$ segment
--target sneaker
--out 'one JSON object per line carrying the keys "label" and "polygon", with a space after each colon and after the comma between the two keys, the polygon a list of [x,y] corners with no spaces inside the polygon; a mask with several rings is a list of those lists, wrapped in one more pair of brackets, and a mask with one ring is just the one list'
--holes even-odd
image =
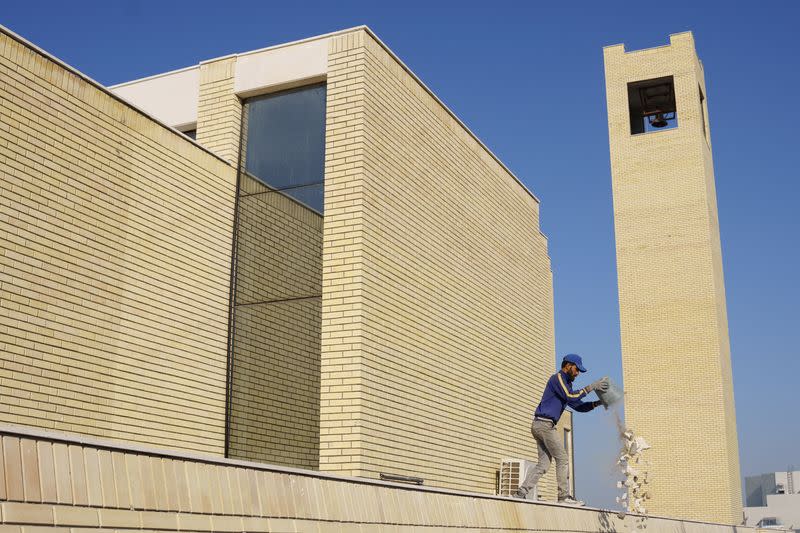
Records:
{"label": "sneaker", "polygon": [[527,498],[526,494],[518,490],[511,496],[514,498],[519,499],[523,499],[523,500],[527,499]]}
{"label": "sneaker", "polygon": [[558,500],[558,503],[569,505],[580,506],[584,506],[586,502],[579,500],[578,500],[573,497],[568,495]]}

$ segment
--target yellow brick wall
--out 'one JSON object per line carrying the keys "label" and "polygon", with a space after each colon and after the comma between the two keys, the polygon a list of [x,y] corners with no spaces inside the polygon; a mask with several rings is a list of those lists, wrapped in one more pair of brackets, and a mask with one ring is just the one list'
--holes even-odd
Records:
{"label": "yellow brick wall", "polygon": [[223,450],[228,289],[235,183],[235,169],[6,33],[0,33],[0,270],[0,421],[217,454]]}
{"label": "yellow brick wall", "polygon": [[200,64],[200,81],[196,135],[198,142],[232,164],[236,164],[238,156],[241,125],[242,104],[234,92],[234,82],[236,57],[228,57]]}
{"label": "yellow brick wall", "polygon": [[[729,342],[711,146],[703,132],[699,86],[709,101],[691,33],[672,35],[670,46],[626,53],[621,45],[605,48],[605,58],[619,287],[626,423],[650,442],[652,500],[647,504],[652,513],[735,524],[742,522],[741,492]],[[626,83],[674,75],[679,127],[670,130],[630,135]]]}
{"label": "yellow brick wall", "polygon": [[[546,240],[538,230],[538,202],[380,45],[363,30],[332,38],[329,53],[323,282],[320,469],[375,478],[382,472],[419,476],[429,485],[486,492],[495,490],[495,471],[505,457],[536,458],[530,430],[531,413],[554,366],[551,275]],[[552,482],[543,484],[544,494],[552,497]]]}
{"label": "yellow brick wall", "polygon": [[243,186],[240,194],[237,251],[237,290],[231,402],[231,436],[229,456],[278,464],[317,469],[319,464],[319,414],[322,216],[279,192],[272,191],[247,175],[243,175]]}

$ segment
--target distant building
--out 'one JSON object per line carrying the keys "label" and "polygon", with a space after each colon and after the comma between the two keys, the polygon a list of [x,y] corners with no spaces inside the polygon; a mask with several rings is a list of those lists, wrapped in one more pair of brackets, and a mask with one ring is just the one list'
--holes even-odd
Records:
{"label": "distant building", "polygon": [[800,471],[793,470],[782,472],[774,472],[745,478],[745,524],[762,527],[781,526],[800,531]]}

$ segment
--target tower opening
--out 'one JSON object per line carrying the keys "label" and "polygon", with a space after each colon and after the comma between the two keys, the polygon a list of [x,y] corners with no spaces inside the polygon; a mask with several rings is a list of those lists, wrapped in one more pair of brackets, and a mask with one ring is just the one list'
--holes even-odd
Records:
{"label": "tower opening", "polygon": [[630,119],[631,134],[636,134],[675,128],[678,124],[673,76],[628,83],[628,99]]}
{"label": "tower opening", "polygon": [[700,114],[702,122],[703,132],[704,137],[708,140],[708,136],[706,124],[706,106],[705,99],[702,88],[698,86],[700,102]]}

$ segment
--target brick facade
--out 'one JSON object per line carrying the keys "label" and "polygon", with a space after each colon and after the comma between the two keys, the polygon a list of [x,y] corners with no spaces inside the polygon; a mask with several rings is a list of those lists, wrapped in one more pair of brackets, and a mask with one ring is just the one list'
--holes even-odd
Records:
{"label": "brick facade", "polygon": [[201,64],[197,128],[197,141],[232,164],[237,164],[241,126],[242,103],[234,92],[236,57],[214,60]]}
{"label": "brick facade", "polygon": [[0,33],[0,184],[2,208],[0,216],[0,353],[0,421],[209,453],[222,453],[224,441],[225,365],[228,311],[228,285],[235,188],[234,168],[55,61],[5,33]]}
{"label": "brick facade", "polygon": [[[531,412],[554,365],[551,275],[546,241],[538,226],[538,201],[367,31],[359,31],[332,38],[329,50],[325,225],[323,275],[321,435],[320,468],[374,478],[382,472],[423,477],[426,484],[485,492],[494,490],[495,472],[502,457],[535,457],[535,446],[529,430]],[[552,498],[552,482],[546,482],[541,492]]]}

